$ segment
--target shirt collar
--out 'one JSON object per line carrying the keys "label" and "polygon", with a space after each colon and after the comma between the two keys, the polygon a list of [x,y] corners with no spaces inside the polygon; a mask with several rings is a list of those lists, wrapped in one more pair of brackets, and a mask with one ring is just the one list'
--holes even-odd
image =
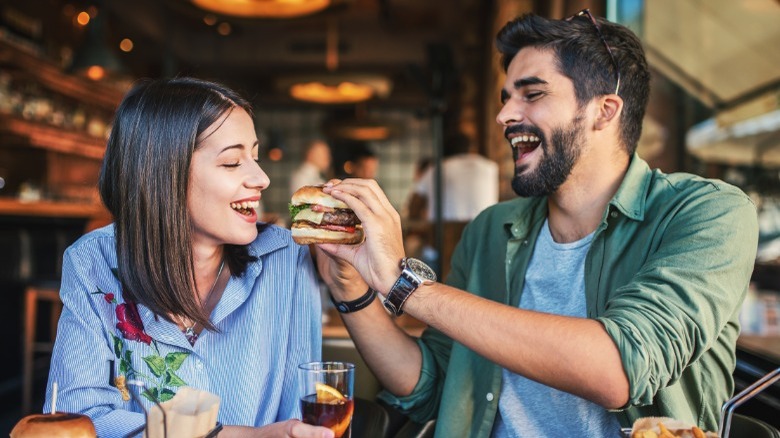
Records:
{"label": "shirt collar", "polygon": [[634,220],[640,221],[644,219],[646,208],[646,202],[652,177],[652,172],[647,163],[634,152],[629,167],[618,190],[609,203],[626,216]]}
{"label": "shirt collar", "polygon": [[[627,171],[616,193],[610,201],[610,205],[612,205],[623,214],[631,219],[640,221],[644,219],[647,195],[652,177],[652,172],[647,163],[634,152]],[[534,198],[522,198],[513,203],[514,207],[507,210],[504,220],[504,226],[508,233],[515,238],[522,238],[527,236],[532,226],[545,218],[547,213],[547,197],[536,197]]]}
{"label": "shirt collar", "polygon": [[249,254],[257,258],[257,262],[251,263],[247,266],[247,270],[244,275],[256,277],[262,269],[262,256],[266,255],[277,250],[284,248],[290,245],[290,239],[285,237],[285,233],[281,228],[267,224],[258,224],[258,236],[253,244],[249,248]]}

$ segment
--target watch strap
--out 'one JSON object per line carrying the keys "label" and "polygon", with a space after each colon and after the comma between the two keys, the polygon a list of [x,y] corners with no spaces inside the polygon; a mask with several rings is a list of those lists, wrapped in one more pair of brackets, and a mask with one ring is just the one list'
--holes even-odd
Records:
{"label": "watch strap", "polygon": [[329,294],[331,300],[339,313],[352,313],[361,310],[371,304],[377,296],[377,291],[369,287],[364,295],[354,300],[340,302],[335,300],[332,295]]}
{"label": "watch strap", "polygon": [[399,277],[388,293],[384,302],[383,303],[386,309],[392,314],[396,316],[400,316],[404,313],[402,308],[409,296],[416,290],[420,283],[415,281],[404,268]]}

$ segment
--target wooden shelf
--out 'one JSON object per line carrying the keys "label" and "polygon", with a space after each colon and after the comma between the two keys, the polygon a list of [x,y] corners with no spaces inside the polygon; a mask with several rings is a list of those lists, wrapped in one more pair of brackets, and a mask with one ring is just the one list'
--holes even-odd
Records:
{"label": "wooden shelf", "polygon": [[17,216],[40,217],[69,218],[79,218],[90,219],[100,217],[108,216],[108,212],[99,204],[73,203],[64,202],[46,201],[24,202],[11,198],[0,198],[0,216]]}
{"label": "wooden shelf", "polygon": [[7,40],[0,33],[0,66],[9,66],[21,70],[42,86],[58,94],[66,96],[78,101],[87,102],[110,111],[114,110],[124,94],[124,91],[103,83],[63,73],[60,67],[48,60],[42,58],[38,55],[16,46]]}
{"label": "wooden shelf", "polygon": [[4,138],[3,143],[9,144],[13,138],[20,143],[34,147],[98,160],[102,160],[105,150],[105,140],[74,132],[70,132],[54,127],[26,120],[8,115],[0,114],[0,134]]}

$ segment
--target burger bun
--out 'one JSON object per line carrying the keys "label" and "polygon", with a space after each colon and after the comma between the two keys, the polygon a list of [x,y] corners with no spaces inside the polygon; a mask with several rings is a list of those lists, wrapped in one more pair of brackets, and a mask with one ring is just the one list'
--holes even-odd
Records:
{"label": "burger bun", "polygon": [[58,413],[54,414],[35,414],[24,417],[16,424],[10,434],[10,438],[96,438],[96,432],[92,422],[87,416],[78,414],[66,413]]}
{"label": "burger bun", "polygon": [[316,204],[331,208],[348,209],[350,208],[343,202],[325,193],[322,186],[303,186],[294,193],[291,198],[291,205]]}
{"label": "burger bun", "polygon": [[295,242],[302,245],[330,243],[335,244],[346,244],[348,245],[361,243],[364,239],[364,235],[362,227],[358,226],[354,233],[340,231],[336,231],[312,227],[302,223],[294,223],[291,228],[292,237]]}

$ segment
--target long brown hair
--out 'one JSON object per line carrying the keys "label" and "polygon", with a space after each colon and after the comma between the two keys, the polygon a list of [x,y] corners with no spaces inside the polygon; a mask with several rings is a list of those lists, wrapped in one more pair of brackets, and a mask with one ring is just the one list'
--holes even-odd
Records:
{"label": "long brown hair", "polygon": [[[99,187],[101,198],[115,220],[117,267],[125,298],[146,306],[156,314],[168,319],[168,315],[178,315],[200,324],[208,330],[216,330],[196,297],[190,217],[187,210],[187,199],[190,165],[193,153],[199,146],[201,133],[238,106],[252,114],[249,103],[224,85],[191,78],[175,78],[141,81],[128,92],[118,108],[100,172]],[[241,276],[252,259],[246,246],[225,245],[226,262],[233,276]]]}

